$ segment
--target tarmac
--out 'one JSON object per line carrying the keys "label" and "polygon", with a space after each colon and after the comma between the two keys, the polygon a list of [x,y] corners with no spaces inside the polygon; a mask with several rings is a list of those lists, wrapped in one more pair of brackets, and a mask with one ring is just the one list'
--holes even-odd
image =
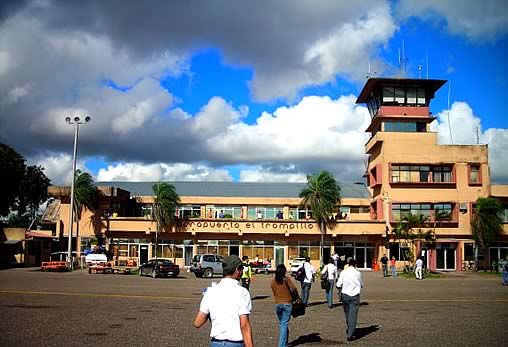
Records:
{"label": "tarmac", "polygon": [[[136,275],[102,274],[89,274],[85,269],[68,273],[42,272],[35,268],[0,270],[0,312],[3,318],[0,328],[0,346],[141,346],[208,346],[210,324],[196,330],[191,323],[198,309],[203,289],[221,278],[197,279],[190,273],[184,272],[177,279],[141,277]],[[306,315],[290,320],[290,346],[337,346],[342,345],[375,346],[506,346],[506,328],[508,324],[508,287],[501,286],[501,277],[489,274],[465,273],[448,273],[439,278],[431,278],[418,281],[413,278],[384,278],[380,272],[362,272],[365,282],[358,319],[357,340],[346,342],[344,312],[338,301],[331,310],[326,306],[324,293],[317,280],[312,286],[310,302]],[[256,275],[251,287],[252,309],[251,317],[255,346],[278,346],[278,327],[270,286],[272,275]]]}

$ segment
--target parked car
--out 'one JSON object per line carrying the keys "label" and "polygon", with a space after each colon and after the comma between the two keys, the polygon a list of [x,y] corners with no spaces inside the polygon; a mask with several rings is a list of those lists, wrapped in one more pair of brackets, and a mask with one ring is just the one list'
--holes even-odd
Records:
{"label": "parked car", "polygon": [[159,276],[176,277],[179,275],[180,271],[179,266],[170,260],[166,259],[162,259],[152,259],[147,262],[143,264],[139,267],[139,275],[142,276],[144,275],[151,276],[154,278]]}
{"label": "parked car", "polygon": [[222,265],[223,257],[219,255],[213,254],[198,254],[193,257],[191,266],[190,271],[194,273],[196,277],[202,277],[209,278],[215,275],[223,276],[223,270]]}
{"label": "parked car", "polygon": [[301,257],[300,257],[293,259],[293,260],[290,265],[291,272],[293,276],[294,277],[299,268],[302,267],[305,261],[305,258]]}

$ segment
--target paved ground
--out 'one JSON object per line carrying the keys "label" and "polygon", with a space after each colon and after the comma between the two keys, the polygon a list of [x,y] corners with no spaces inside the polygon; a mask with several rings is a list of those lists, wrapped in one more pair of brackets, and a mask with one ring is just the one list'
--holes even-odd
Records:
{"label": "paved ground", "polygon": [[[82,270],[69,273],[43,273],[35,269],[12,269],[0,271],[0,311],[2,318],[0,329],[0,346],[150,346],[207,346],[210,326],[196,330],[191,323],[198,308],[202,289],[210,284],[211,280],[197,279],[187,273],[176,279],[155,279],[133,275],[112,275],[90,274]],[[304,317],[292,319],[290,323],[290,340],[292,346],[335,346],[339,345],[412,346],[444,345],[465,346],[505,346],[508,323],[508,287],[502,287],[500,278],[476,274],[453,274],[442,278],[419,281],[402,278],[383,278],[379,272],[364,272],[366,287],[362,295],[362,304],[359,315],[359,340],[346,343],[344,316],[341,305],[329,310],[324,301],[324,293],[316,281],[311,292],[311,306]],[[277,346],[278,330],[269,283],[272,276],[258,275],[252,287],[253,308],[252,319],[256,346]]]}

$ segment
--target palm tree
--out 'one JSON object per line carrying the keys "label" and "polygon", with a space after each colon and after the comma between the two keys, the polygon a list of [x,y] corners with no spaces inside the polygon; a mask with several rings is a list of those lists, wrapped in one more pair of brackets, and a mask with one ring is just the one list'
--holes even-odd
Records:
{"label": "palm tree", "polygon": [[[476,202],[476,211],[475,211],[471,222],[472,232],[472,236],[486,254],[485,250],[497,237],[503,231],[502,220],[500,216],[501,208],[498,200],[489,197],[487,198],[478,198]],[[475,270],[477,270],[478,258],[478,247],[475,247]]]}
{"label": "palm tree", "polygon": [[[434,221],[434,229],[425,229],[425,227],[429,221],[429,217],[422,214],[410,214],[403,216],[399,224],[393,229],[394,239],[402,240],[409,245],[408,250],[403,254],[404,258],[404,267],[409,274],[413,268],[413,264],[415,260],[415,250],[417,241],[422,241],[428,244],[431,244],[435,242],[435,228],[437,223]],[[439,218],[443,218],[438,210]],[[406,263],[409,262],[409,265]]]}
{"label": "palm tree", "polygon": [[95,214],[98,206],[98,196],[99,192],[96,186],[94,185],[92,177],[89,173],[78,170],[76,172],[74,190],[74,208],[75,222],[77,223],[76,232],[76,250],[78,250],[80,246],[78,242],[79,230],[79,223],[81,219],[82,213],[84,209],[87,209]]}
{"label": "palm tree", "polygon": [[320,247],[320,261],[323,265],[323,252],[324,236],[327,226],[331,227],[335,224],[335,220],[333,218],[329,218],[340,203],[341,195],[341,190],[340,186],[332,175],[327,171],[321,171],[319,174],[307,175],[307,186],[301,191],[299,196],[303,199],[301,205],[307,208],[310,207],[314,219],[318,222],[321,234]]}
{"label": "palm tree", "polygon": [[154,193],[154,200],[152,214],[153,221],[156,223],[155,257],[157,259],[158,234],[160,230],[164,229],[165,226],[174,224],[176,219],[175,213],[180,199],[174,186],[170,184],[162,182],[155,183],[152,188]]}

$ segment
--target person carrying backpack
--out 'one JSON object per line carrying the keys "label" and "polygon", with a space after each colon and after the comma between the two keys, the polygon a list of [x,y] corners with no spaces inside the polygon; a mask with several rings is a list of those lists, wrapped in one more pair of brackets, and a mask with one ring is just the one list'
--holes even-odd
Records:
{"label": "person carrying backpack", "polygon": [[[299,281],[301,281],[302,301],[305,305],[308,305],[309,296],[312,283],[314,278],[315,272],[316,272],[314,268],[310,263],[310,258],[306,257],[304,263],[301,268],[305,275],[299,278],[304,278]],[[302,270],[299,269],[297,272],[297,276],[298,276],[298,272]]]}

